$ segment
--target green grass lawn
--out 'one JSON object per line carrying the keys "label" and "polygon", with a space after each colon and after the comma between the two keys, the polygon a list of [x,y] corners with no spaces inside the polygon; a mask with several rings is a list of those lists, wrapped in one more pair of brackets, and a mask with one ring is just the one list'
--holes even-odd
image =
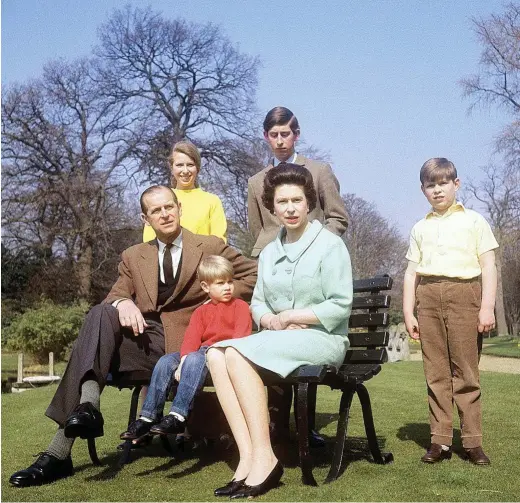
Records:
{"label": "green grass lawn", "polygon": [[[286,468],[282,486],[259,498],[260,501],[517,501],[520,494],[518,460],[520,404],[511,398],[518,395],[518,375],[483,372],[481,378],[483,388],[485,449],[492,461],[491,467],[475,467],[456,455],[449,461],[436,465],[425,465],[419,461],[429,441],[429,427],[427,421],[427,399],[421,362],[401,362],[385,365],[382,372],[367,385],[371,393],[377,433],[384,450],[394,452],[395,462],[384,466],[371,463],[367,454],[360,407],[356,400],[352,411],[347,446],[354,453],[348,457],[344,472],[336,482],[318,487],[302,486],[295,445],[290,451],[276,449]],[[23,393],[2,396],[2,501],[215,501],[212,489],[229,481],[236,462],[236,454],[207,449],[200,455],[177,460],[171,459],[155,444],[140,454],[135,455],[135,461],[118,472],[116,448],[119,434],[126,426],[130,392],[108,388],[102,396],[102,407],[105,419],[105,436],[98,440],[98,452],[104,465],[98,468],[91,464],[85,441],[78,440],[72,450],[76,476],[37,488],[17,489],[9,486],[8,479],[11,474],[33,462],[32,456],[46,447],[55,430],[53,422],[43,417],[43,412],[55,390],[54,386]],[[334,441],[339,392],[319,388],[317,426],[328,441],[329,451]],[[320,485],[328,472],[324,457],[320,456],[315,474]],[[456,429],[455,452],[461,453],[459,433]]]}
{"label": "green grass lawn", "polygon": [[[483,344],[482,354],[495,356],[515,358],[520,358],[520,337],[502,336],[497,336],[490,338],[484,338]],[[420,342],[415,340],[409,339],[409,346],[412,353],[421,351]]]}
{"label": "green grass lawn", "polygon": [[502,336],[498,336],[491,338],[485,338],[482,353],[489,355],[505,357],[520,358],[520,337]]}

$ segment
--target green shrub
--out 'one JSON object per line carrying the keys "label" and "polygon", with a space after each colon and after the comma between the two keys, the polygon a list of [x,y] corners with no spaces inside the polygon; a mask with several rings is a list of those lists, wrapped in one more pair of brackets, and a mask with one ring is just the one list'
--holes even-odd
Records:
{"label": "green shrub", "polygon": [[4,329],[8,349],[22,351],[33,355],[39,363],[47,363],[49,352],[54,352],[55,361],[63,360],[67,348],[77,338],[79,330],[83,322],[85,315],[89,308],[88,303],[84,301],[68,306],[56,304],[47,299],[41,301],[34,307],[15,317],[9,326]]}
{"label": "green shrub", "polygon": [[19,301],[12,299],[2,298],[1,303],[1,346],[3,349],[6,345],[7,339],[7,328],[16,317],[20,315],[23,311],[20,305]]}

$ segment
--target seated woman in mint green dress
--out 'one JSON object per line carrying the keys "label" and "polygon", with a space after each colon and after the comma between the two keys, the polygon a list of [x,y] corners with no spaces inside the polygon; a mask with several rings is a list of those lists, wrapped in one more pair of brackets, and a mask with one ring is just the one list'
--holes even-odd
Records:
{"label": "seated woman in mint green dress", "polygon": [[215,491],[216,495],[229,495],[233,498],[255,496],[266,492],[277,485],[284,471],[273,451],[269,437],[268,412],[264,385],[257,371],[258,367],[274,372],[284,377],[302,365],[342,364],[349,343],[347,333],[353,295],[350,257],[344,242],[316,221],[308,222],[308,214],[316,205],[316,194],[311,173],[302,166],[282,162],[278,167],[269,171],[264,181],[263,204],[278,217],[282,225],[277,238],[262,251],[259,258],[258,277],[251,304],[252,317],[262,331],[242,339],[217,343],[207,352],[207,360],[217,394],[239,449],[240,460],[231,482]]}

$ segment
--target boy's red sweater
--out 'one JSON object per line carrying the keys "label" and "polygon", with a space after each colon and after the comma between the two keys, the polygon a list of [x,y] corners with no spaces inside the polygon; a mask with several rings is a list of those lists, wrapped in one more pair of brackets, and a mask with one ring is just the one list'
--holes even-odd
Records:
{"label": "boy's red sweater", "polygon": [[223,340],[243,337],[251,334],[252,328],[252,321],[249,309],[249,305],[241,299],[233,298],[230,302],[208,303],[197,308],[192,315],[182,343],[180,352],[181,357],[198,350],[203,346],[210,346]]}

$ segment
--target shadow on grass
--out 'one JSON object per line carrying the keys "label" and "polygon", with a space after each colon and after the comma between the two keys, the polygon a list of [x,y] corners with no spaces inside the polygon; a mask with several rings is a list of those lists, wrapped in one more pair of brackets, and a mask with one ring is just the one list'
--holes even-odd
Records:
{"label": "shadow on grass", "polygon": [[413,441],[422,448],[427,449],[430,444],[430,427],[428,423],[409,423],[405,425],[400,427],[397,433],[397,438],[403,441]]}
{"label": "shadow on grass", "polygon": [[[114,479],[121,470],[123,470],[125,465],[121,465],[122,453],[114,448],[114,452],[107,455],[100,459],[103,470],[97,474],[86,478],[87,481],[104,481]],[[171,458],[160,442],[152,442],[150,445],[136,449],[132,449],[130,456],[130,463],[142,457],[151,457],[168,458],[168,462],[160,466],[170,465],[171,466],[178,462],[177,458]],[[91,466],[87,464],[82,466],[75,470],[76,473],[82,469],[80,468]],[[163,471],[168,468],[164,468],[161,470],[156,468],[155,471]]]}
{"label": "shadow on grass", "polygon": [[[238,464],[238,460],[234,459],[236,457],[235,448],[225,449],[221,448],[217,445],[208,445],[204,442],[197,443],[195,446],[191,445],[183,446],[170,441],[173,449],[173,455],[169,454],[158,440],[154,439],[151,444],[132,450],[130,454],[130,462],[134,462],[144,457],[165,459],[165,462],[151,469],[144,470],[135,475],[140,477],[156,473],[166,472],[181,463],[188,460],[197,459],[196,463],[179,472],[166,476],[172,479],[177,479],[197,472],[217,461],[225,461],[229,466]],[[101,459],[103,469],[100,473],[86,478],[87,481],[104,481],[114,479],[125,466],[120,464],[122,453],[116,450]],[[91,466],[90,464],[85,464],[75,469],[76,474]]]}
{"label": "shadow on grass", "polygon": [[338,421],[339,415],[338,413],[330,414],[332,413],[318,413],[318,411],[315,415],[315,420],[316,428],[319,430],[327,426],[332,423],[334,423]]}
{"label": "shadow on grass", "polygon": [[[324,435],[320,430],[333,423],[337,423],[339,415],[327,413],[316,413],[316,428],[324,438],[325,442],[325,447],[321,448],[311,448],[311,452],[314,467],[319,468],[330,468],[333,458],[336,441],[336,435],[330,436]],[[364,460],[373,463],[374,459],[370,450],[367,438],[349,436],[347,431],[347,437],[345,443],[342,460],[341,468],[338,475],[338,479],[351,463]],[[275,445],[274,448],[275,453],[285,467],[299,467],[299,457],[296,431],[292,431],[292,441],[289,443]],[[383,453],[386,443],[386,437],[377,436],[377,440],[379,448]]]}
{"label": "shadow on grass", "polygon": [[[138,460],[143,457],[161,458],[165,461],[152,468],[141,471],[135,476],[142,477],[152,474],[168,472],[183,462],[190,460],[196,460],[196,462],[178,471],[165,474],[167,478],[174,480],[196,473],[218,461],[224,461],[232,472],[238,464],[238,453],[235,444],[228,448],[224,448],[217,443],[211,444],[200,442],[194,446],[171,443],[173,448],[173,457],[168,453],[156,437],[152,443],[141,448],[132,450],[130,456],[131,462]],[[349,437],[347,433],[340,476],[345,471],[349,464],[361,460],[374,462],[366,437]],[[299,460],[297,434],[293,427],[290,441],[273,445],[274,452],[283,465],[288,468],[299,468]],[[115,478],[125,468],[120,463],[122,453],[115,450],[101,459],[102,465],[102,471],[85,479],[89,481],[107,481]],[[311,449],[314,466],[318,468],[326,468],[331,466],[336,440],[335,436],[324,436],[326,444],[324,448],[317,448]],[[316,428],[321,429],[332,423],[337,422],[338,414],[318,413],[316,417]],[[382,437],[377,437],[379,447],[383,451],[387,440]],[[77,474],[93,465],[88,463],[75,468]]]}
{"label": "shadow on grass", "polygon": [[[409,423],[401,427],[400,427],[397,434],[397,438],[404,441],[414,441],[419,446],[426,450],[430,445],[430,441],[431,437],[430,432],[430,427],[428,423]],[[464,459],[466,457],[463,449],[461,446],[461,434],[460,429],[454,428],[453,433],[453,451],[459,458]]]}

